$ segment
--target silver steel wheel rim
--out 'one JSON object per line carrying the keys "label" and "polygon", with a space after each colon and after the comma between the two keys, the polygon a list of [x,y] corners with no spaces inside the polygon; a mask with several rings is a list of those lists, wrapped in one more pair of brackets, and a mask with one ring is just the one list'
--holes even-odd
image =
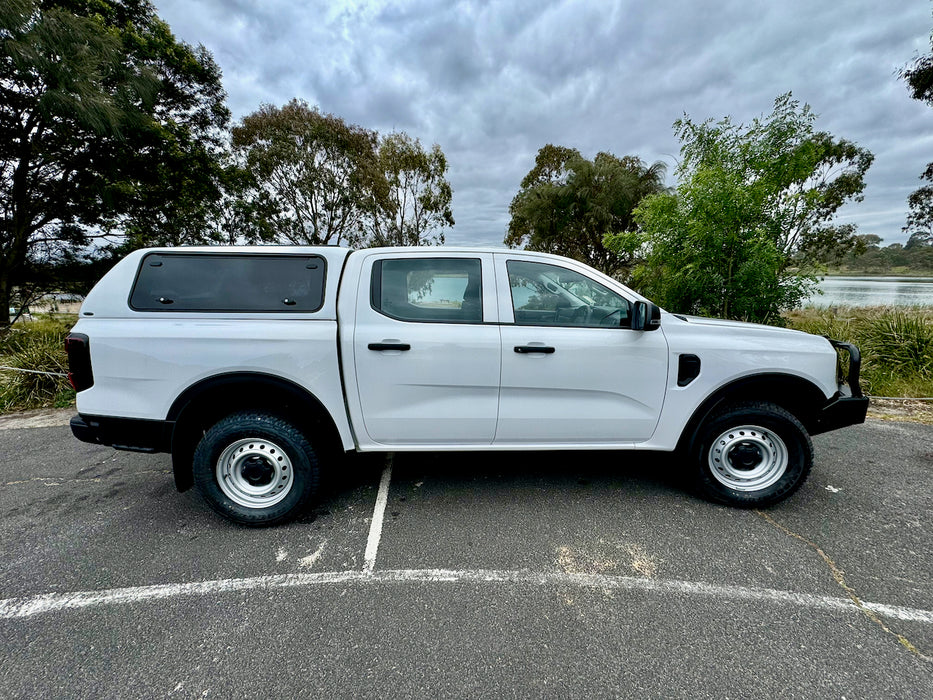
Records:
{"label": "silver steel wheel rim", "polygon": [[294,470],[290,459],[278,444],[264,438],[255,437],[238,440],[224,449],[216,463],[216,478],[221,491],[234,502],[244,507],[258,509],[270,507],[282,501],[290,491],[294,482]]}
{"label": "silver steel wheel rim", "polygon": [[789,460],[787,447],[781,438],[773,432],[759,426],[743,425],[724,432],[714,440],[709,450],[708,461],[711,472],[716,480],[733,490],[747,492],[765,489],[776,483],[786,472]]}

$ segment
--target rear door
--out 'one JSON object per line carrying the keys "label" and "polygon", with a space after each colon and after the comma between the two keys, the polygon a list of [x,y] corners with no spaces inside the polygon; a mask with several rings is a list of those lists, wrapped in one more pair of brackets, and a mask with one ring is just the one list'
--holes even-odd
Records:
{"label": "rear door", "polygon": [[429,253],[388,253],[370,255],[363,264],[358,295],[353,347],[359,404],[365,431],[370,441],[382,445],[490,446],[496,427],[501,357],[492,253],[438,251]]}
{"label": "rear door", "polygon": [[551,259],[530,259],[495,253],[498,280],[502,344],[502,371],[498,422],[494,445],[630,444],[650,438],[660,417],[667,378],[667,345],[662,330],[648,332],[631,330],[631,313],[634,296],[630,298],[587,274],[588,268],[571,263],[561,264]]}

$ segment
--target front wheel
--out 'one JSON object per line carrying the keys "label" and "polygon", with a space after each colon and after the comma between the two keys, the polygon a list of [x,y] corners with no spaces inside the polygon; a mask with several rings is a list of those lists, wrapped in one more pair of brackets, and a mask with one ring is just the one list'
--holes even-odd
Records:
{"label": "front wheel", "polygon": [[788,497],[804,483],[812,467],[813,451],[811,439],[800,421],[786,410],[774,404],[763,402],[745,402],[731,405],[716,413],[703,424],[698,433],[692,457],[696,485],[701,495],[713,501],[741,507],[757,507],[771,505]]}
{"label": "front wheel", "polygon": [[233,414],[218,422],[207,431],[195,451],[193,459],[194,482],[200,494],[215,511],[238,523],[257,526],[281,523],[296,516],[316,492],[318,480],[318,461],[314,449],[302,432],[288,421],[270,414],[247,411]]}

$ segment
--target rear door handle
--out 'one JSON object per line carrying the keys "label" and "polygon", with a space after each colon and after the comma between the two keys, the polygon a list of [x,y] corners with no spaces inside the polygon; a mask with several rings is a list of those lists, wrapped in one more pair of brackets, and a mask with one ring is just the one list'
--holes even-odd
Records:
{"label": "rear door handle", "polygon": [[514,346],[514,352],[522,354],[538,353],[543,354],[552,354],[556,351],[554,347],[548,346],[527,345],[525,346]]}
{"label": "rear door handle", "polygon": [[411,349],[410,344],[404,343],[371,343],[367,345],[369,350],[378,351],[396,350],[399,351],[407,351]]}

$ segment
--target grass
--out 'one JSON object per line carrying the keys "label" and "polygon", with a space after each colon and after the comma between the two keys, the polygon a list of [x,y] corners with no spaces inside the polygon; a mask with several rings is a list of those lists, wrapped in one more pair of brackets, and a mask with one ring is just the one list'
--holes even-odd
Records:
{"label": "grass", "polygon": [[[67,373],[67,359],[64,349],[64,339],[75,322],[75,316],[40,316],[36,320],[19,323],[8,329],[0,332],[0,365],[24,369],[61,373]],[[66,378],[4,370],[0,370],[0,413],[39,408],[66,407],[73,405],[75,395]]]}
{"label": "grass", "polygon": [[850,342],[858,346],[862,354],[861,384],[868,395],[898,397],[933,397],[933,307],[834,307],[830,308],[810,308],[788,312],[783,315],[791,328]]}

